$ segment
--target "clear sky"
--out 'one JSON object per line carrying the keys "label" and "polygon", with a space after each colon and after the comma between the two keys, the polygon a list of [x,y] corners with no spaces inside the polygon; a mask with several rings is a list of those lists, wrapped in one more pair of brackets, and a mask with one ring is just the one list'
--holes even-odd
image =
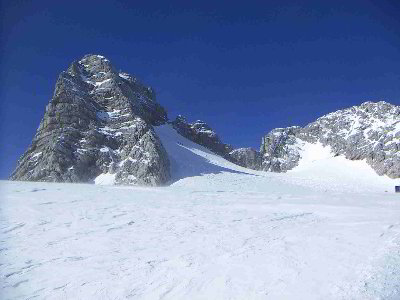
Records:
{"label": "clear sky", "polygon": [[171,119],[178,114],[184,114],[189,121],[201,119],[210,124],[224,141],[236,147],[259,147],[261,136],[273,128],[307,124],[324,114],[369,100],[385,100],[400,106],[400,1],[379,0],[315,1],[195,1],[130,1],[34,1],[0,0],[0,95],[1,103],[0,178],[6,178],[15,166],[18,158],[30,144],[52,94],[59,73],[67,68],[71,62],[88,53],[104,55],[119,69],[138,76],[143,82],[155,88],[160,103],[166,108]]}

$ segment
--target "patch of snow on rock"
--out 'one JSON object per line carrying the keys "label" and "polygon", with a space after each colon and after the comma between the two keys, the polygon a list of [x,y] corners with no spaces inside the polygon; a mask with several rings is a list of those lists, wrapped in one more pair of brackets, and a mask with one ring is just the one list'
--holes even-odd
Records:
{"label": "patch of snow on rock", "polygon": [[100,185],[111,185],[115,184],[115,180],[116,174],[104,173],[102,174],[101,174],[94,179],[94,183]]}

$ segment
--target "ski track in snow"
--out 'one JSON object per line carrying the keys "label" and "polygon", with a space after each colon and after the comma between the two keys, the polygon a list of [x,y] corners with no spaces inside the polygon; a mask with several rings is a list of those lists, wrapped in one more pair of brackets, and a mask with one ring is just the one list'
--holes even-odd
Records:
{"label": "ski track in snow", "polygon": [[[400,299],[400,196],[392,193],[396,180],[378,176],[363,162],[348,161],[340,157],[321,156],[318,160],[310,159],[285,175],[253,171],[235,165],[178,135],[168,125],[155,128],[170,156],[173,179],[171,186],[158,188],[75,184],[16,182],[0,181],[0,299],[355,299]],[[307,145],[313,151],[318,151],[315,147]]]}

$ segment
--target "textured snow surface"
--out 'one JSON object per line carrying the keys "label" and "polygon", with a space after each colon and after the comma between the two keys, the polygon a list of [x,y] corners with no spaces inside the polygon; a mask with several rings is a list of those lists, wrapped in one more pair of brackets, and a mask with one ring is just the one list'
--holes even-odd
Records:
{"label": "textured snow surface", "polygon": [[321,145],[308,145],[302,148],[306,159],[313,150],[327,154],[301,162],[297,168],[285,174],[258,172],[236,166],[180,136],[169,125],[155,128],[170,156],[174,182],[168,187],[154,188],[69,184],[17,182],[0,181],[0,279],[0,299],[144,299],[400,299],[400,196],[393,192],[396,181],[385,177],[379,177],[362,161],[356,162],[329,156],[329,149],[317,149]]}

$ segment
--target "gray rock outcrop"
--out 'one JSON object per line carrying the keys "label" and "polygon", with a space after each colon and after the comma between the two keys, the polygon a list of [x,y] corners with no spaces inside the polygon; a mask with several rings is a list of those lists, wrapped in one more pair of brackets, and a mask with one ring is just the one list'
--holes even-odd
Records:
{"label": "gray rock outcrop", "polygon": [[229,154],[232,159],[232,161],[241,166],[247,168],[255,170],[259,170],[261,166],[262,160],[261,153],[251,148],[239,148],[231,151]]}
{"label": "gray rock outcrop", "polygon": [[400,178],[400,107],[381,101],[379,102],[366,102],[360,105],[330,113],[303,127],[292,127],[273,130],[262,138],[262,142],[260,150],[262,157],[262,170],[278,172],[284,172],[291,169],[297,165],[301,156],[300,151],[302,142],[308,142],[312,143],[319,142],[326,146],[330,146],[334,155],[342,155],[351,160],[364,160],[380,175],[386,175],[392,178]]}
{"label": "gray rock outcrop", "polygon": [[297,146],[296,133],[299,133],[300,127],[278,128],[273,130],[263,137],[262,140],[260,151],[262,157],[261,170],[275,172],[285,172],[291,169],[297,165],[300,158],[299,150]]}
{"label": "gray rock outcrop", "polygon": [[209,125],[202,121],[198,120],[192,123],[188,123],[186,119],[183,116],[179,115],[174,121],[170,122],[176,131],[183,136],[192,141],[207,148],[213,152],[238,165],[255,170],[259,170],[261,166],[261,156],[259,152],[250,148],[240,148],[234,149],[231,145],[223,143],[220,138],[216,133]]}
{"label": "gray rock outcrop", "polygon": [[213,152],[231,161],[229,154],[233,149],[230,145],[223,143],[217,134],[213,131],[211,127],[204,122],[199,120],[193,123],[188,123],[183,116],[179,115],[175,120],[171,122],[172,126],[177,132],[186,138],[194,142],[207,148]]}
{"label": "gray rock outcrop", "polygon": [[117,72],[107,59],[99,55],[86,55],[81,60],[73,62],[67,71],[61,73],[57,81],[54,93],[30,147],[21,157],[16,169],[10,177],[14,180],[72,182],[89,182],[95,179],[100,180],[112,181],[118,184],[131,184],[158,185],[166,183],[170,177],[168,156],[152,126],[164,124],[168,118],[164,108],[157,103],[154,91],[140,83],[136,78],[126,73]]}

